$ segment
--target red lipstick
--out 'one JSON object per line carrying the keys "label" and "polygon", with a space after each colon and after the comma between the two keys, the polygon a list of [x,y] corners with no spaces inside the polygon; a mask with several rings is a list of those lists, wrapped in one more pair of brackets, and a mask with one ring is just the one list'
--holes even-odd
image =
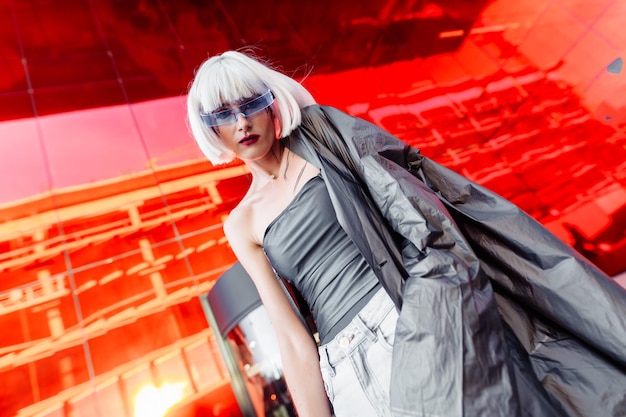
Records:
{"label": "red lipstick", "polygon": [[257,142],[259,138],[259,136],[257,135],[250,135],[243,138],[243,139],[239,141],[240,144],[246,146],[250,146]]}

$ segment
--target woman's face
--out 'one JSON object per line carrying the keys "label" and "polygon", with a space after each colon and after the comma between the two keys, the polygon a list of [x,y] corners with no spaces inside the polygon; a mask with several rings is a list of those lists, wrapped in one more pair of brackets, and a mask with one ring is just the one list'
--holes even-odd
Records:
{"label": "woman's face", "polygon": [[276,129],[275,118],[270,106],[253,114],[247,116],[242,112],[238,112],[237,105],[227,105],[219,109],[223,110],[231,108],[236,115],[236,119],[234,122],[222,124],[214,127],[216,131],[226,147],[230,150],[235,153],[238,158],[244,161],[255,161],[269,156],[270,151],[276,140]]}

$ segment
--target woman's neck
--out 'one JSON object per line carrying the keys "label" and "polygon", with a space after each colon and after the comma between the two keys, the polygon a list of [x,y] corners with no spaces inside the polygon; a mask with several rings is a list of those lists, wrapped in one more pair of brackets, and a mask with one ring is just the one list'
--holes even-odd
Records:
{"label": "woman's neck", "polygon": [[289,150],[285,148],[281,141],[277,140],[265,158],[255,161],[251,161],[248,165],[251,172],[255,177],[264,178],[272,180],[278,179],[283,171],[288,170],[289,160]]}

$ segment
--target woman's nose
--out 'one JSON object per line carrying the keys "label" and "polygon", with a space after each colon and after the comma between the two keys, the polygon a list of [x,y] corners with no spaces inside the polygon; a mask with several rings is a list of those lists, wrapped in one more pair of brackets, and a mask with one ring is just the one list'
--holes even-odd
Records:
{"label": "woman's nose", "polygon": [[241,128],[246,127],[250,125],[249,121],[246,116],[243,112],[240,112],[236,114],[236,122],[238,127]]}

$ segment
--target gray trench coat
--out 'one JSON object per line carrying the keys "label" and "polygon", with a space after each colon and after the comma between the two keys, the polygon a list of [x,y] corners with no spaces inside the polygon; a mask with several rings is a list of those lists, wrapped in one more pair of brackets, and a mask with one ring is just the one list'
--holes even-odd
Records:
{"label": "gray trench coat", "polygon": [[340,223],[370,264],[400,311],[393,353],[391,399],[395,416],[626,416],[626,292],[586,260],[510,202],[425,157],[377,126],[329,107],[315,105],[304,108],[302,125],[284,140],[287,147],[321,169]]}

